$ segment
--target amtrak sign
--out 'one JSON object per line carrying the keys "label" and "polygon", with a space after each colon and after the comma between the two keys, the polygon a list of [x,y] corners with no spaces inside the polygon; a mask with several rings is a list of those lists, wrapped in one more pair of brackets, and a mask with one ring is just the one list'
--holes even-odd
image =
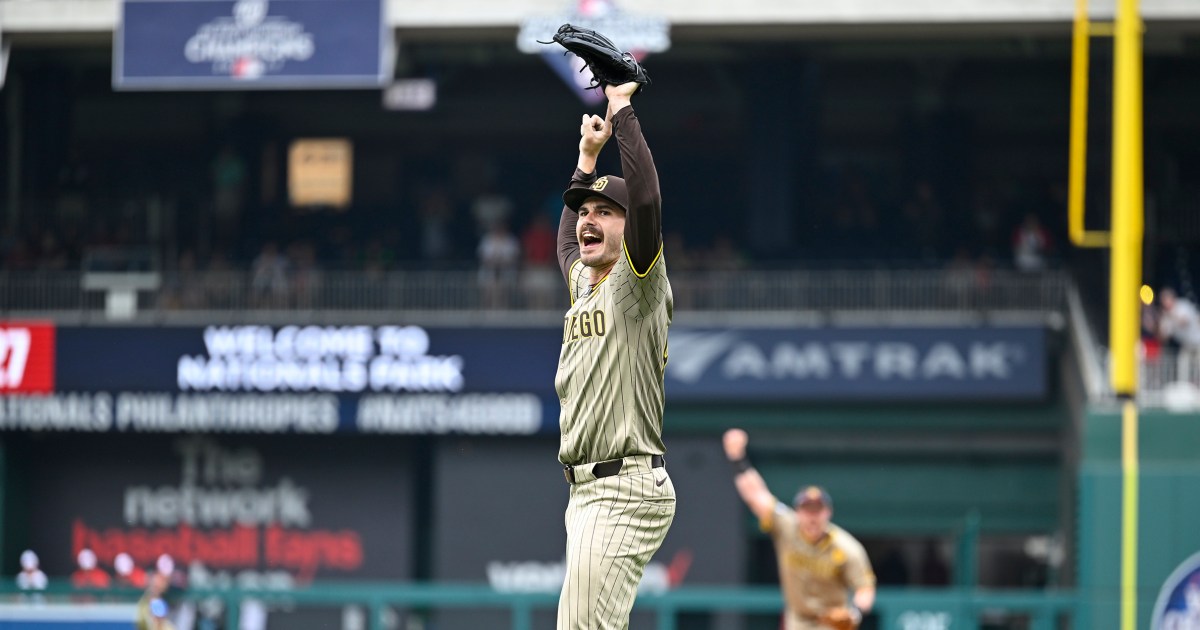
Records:
{"label": "amtrak sign", "polygon": [[824,328],[820,329],[738,329],[673,331],[670,338],[669,359],[665,375],[669,400],[812,399],[846,400],[1015,399],[1032,399],[1044,396],[1046,382],[1044,330],[1037,328]]}

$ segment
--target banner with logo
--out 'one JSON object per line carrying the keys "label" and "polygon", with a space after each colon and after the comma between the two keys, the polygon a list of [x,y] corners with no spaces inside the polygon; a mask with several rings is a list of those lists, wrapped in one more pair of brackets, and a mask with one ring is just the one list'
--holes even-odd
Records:
{"label": "banner with logo", "polygon": [[901,400],[1037,399],[1046,395],[1046,350],[1044,329],[1035,327],[909,328],[853,327],[849,328],[773,329],[740,328],[672,330],[669,341],[669,359],[665,374],[668,401],[750,401],[827,400],[878,401]]}
{"label": "banner with logo", "polygon": [[[553,386],[563,330],[545,328],[428,328],[414,325],[350,326],[62,327],[44,322],[0,323],[0,430],[147,433],[254,433],[527,434],[557,432],[559,409]],[[1046,395],[1046,346],[1042,328],[958,328],[672,329],[665,372],[668,405],[713,402],[839,401],[1035,400]]]}
{"label": "banner with logo", "polygon": [[391,39],[381,0],[122,0],[120,24],[115,34],[113,83],[117,89],[159,89],[352,88],[381,87],[391,78]]}
{"label": "banner with logo", "polygon": [[315,579],[410,579],[413,523],[410,444],[356,437],[327,440],[272,436],[120,436],[59,436],[53,439],[27,441],[22,446],[26,471],[21,499],[29,503],[18,510],[45,572],[62,577],[75,571],[75,558],[83,548],[94,552],[100,569],[113,576],[116,555],[126,552],[140,569],[152,570],[161,554],[169,555],[189,588],[241,587],[279,589],[303,585]]}
{"label": "banner with logo", "polygon": [[330,326],[74,327],[14,323],[0,327],[0,399],[0,430],[148,433],[267,433],[520,434],[557,430],[558,405],[552,389],[562,331],[554,329],[439,329],[416,326]]}
{"label": "banner with logo", "polygon": [[1153,610],[1151,630],[1200,630],[1200,552],[1197,552],[1178,566],[1167,579],[1161,588]]}

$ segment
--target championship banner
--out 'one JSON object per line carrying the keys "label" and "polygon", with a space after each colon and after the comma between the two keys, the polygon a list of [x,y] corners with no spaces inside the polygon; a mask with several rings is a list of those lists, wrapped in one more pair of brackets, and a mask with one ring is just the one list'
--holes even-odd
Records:
{"label": "championship banner", "polygon": [[29,498],[26,515],[31,547],[38,550],[43,569],[50,575],[71,575],[77,554],[85,548],[95,553],[99,568],[112,575],[117,554],[128,554],[136,566],[149,570],[163,553],[171,557],[190,588],[226,588],[234,586],[283,590],[321,579],[373,579],[402,580],[411,579],[413,525],[410,452],[406,445],[352,437],[333,441],[271,436],[105,437],[61,436],[27,443],[29,474],[23,483]]}
{"label": "championship banner", "polygon": [[383,0],[122,0],[120,23],[115,33],[113,86],[118,89],[314,89],[382,87],[391,77],[391,37],[384,16]]}

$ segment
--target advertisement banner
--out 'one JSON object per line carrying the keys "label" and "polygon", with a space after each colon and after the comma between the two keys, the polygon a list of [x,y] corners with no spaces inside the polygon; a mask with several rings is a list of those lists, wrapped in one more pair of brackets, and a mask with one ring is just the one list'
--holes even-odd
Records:
{"label": "advertisement banner", "polygon": [[0,396],[0,430],[156,433],[320,433],[347,432],[386,434],[529,434],[557,429],[558,406],[552,387],[561,332],[543,329],[429,329],[417,326],[259,326],[60,328],[13,325],[0,331],[16,341],[5,367],[18,365],[24,356],[48,356],[41,365],[54,366],[46,388],[10,390],[24,395]]}
{"label": "advertisement banner", "polygon": [[[355,326],[57,327],[50,323],[0,323],[0,430],[147,433],[325,433],[515,435],[557,432],[559,407],[553,386],[562,332],[551,328],[429,328],[411,325]],[[711,402],[1035,400],[1047,395],[1045,332],[1039,328],[863,328],[778,328],[672,329],[664,378],[669,406]]]}
{"label": "advertisement banner", "polygon": [[665,374],[667,401],[731,401],[846,400],[859,401],[1000,399],[1027,400],[1042,398],[1046,393],[1046,350],[1044,329],[1035,327],[919,328],[856,327],[852,328],[772,329],[743,328],[672,330],[669,343],[669,359]]}
{"label": "advertisement banner", "polygon": [[161,554],[169,554],[190,587],[290,588],[318,579],[407,579],[411,577],[411,459],[408,445],[353,437],[332,441],[299,438],[126,436],[119,439],[64,436],[28,443],[28,507],[19,512],[27,516],[31,548],[37,549],[44,570],[51,575],[71,575],[80,550],[93,550],[100,568],[112,575],[117,554],[128,553],[138,568],[151,569]]}
{"label": "advertisement banner", "polygon": [[23,393],[33,394],[52,392],[55,387],[55,326],[46,322],[24,322],[0,323],[0,394]]}
{"label": "advertisement banner", "polygon": [[381,0],[124,0],[121,4],[121,19],[114,41],[113,86],[119,89],[244,89],[351,88],[382,87],[390,77],[390,38]]}

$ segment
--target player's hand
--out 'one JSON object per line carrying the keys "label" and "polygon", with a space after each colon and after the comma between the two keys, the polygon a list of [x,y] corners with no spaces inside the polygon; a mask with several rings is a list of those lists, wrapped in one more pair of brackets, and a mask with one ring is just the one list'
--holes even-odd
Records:
{"label": "player's hand", "polygon": [[723,445],[727,458],[731,461],[736,461],[745,457],[748,440],[748,435],[743,429],[728,429],[723,436]]}
{"label": "player's hand", "polygon": [[835,630],[855,630],[861,622],[861,615],[856,609],[845,607],[837,607],[830,610],[820,617],[820,623]]}
{"label": "player's hand", "polygon": [[612,128],[610,116],[602,119],[598,116],[584,114],[582,118],[580,130],[581,136],[579,147],[579,152],[592,156],[597,156],[612,134]]}
{"label": "player's hand", "polygon": [[604,88],[605,95],[610,101],[617,100],[630,100],[633,95],[638,89],[640,84],[636,82],[629,82],[619,85],[606,85]]}

